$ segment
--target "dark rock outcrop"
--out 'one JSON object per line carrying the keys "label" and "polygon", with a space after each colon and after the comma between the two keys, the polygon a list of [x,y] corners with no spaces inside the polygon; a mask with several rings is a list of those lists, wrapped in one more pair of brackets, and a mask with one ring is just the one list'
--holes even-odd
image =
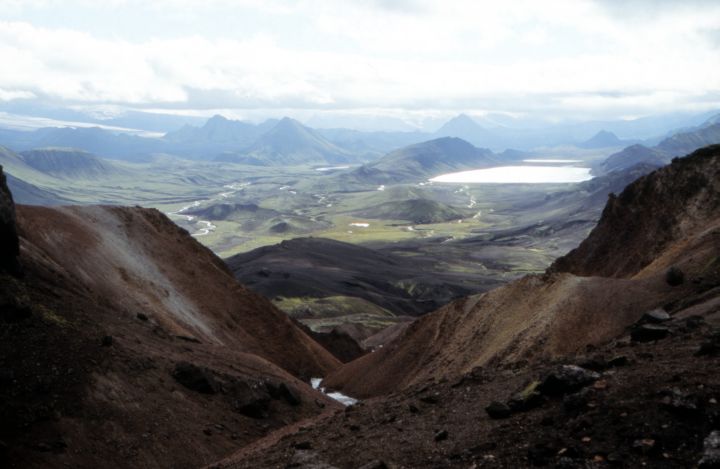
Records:
{"label": "dark rock outcrop", "polygon": [[503,403],[497,401],[493,401],[485,408],[486,412],[490,418],[495,419],[502,419],[510,417],[511,413],[510,407]]}
{"label": "dark rock outcrop", "polygon": [[248,417],[255,419],[264,419],[270,417],[270,403],[272,396],[268,390],[256,385],[241,381],[233,384],[227,394],[234,396],[234,407],[237,412]]}
{"label": "dark rock outcrop", "polygon": [[288,403],[289,405],[294,406],[300,405],[302,401],[300,396],[297,391],[290,385],[283,383],[275,384],[277,383],[267,382],[266,387],[268,392],[273,399],[281,399]]}
{"label": "dark rock outcrop", "polygon": [[217,385],[213,376],[207,371],[193,364],[185,362],[181,362],[176,365],[172,375],[175,380],[182,385],[191,390],[205,394],[214,394],[217,390]]}
{"label": "dark rock outcrop", "polygon": [[683,284],[685,277],[683,271],[677,267],[673,266],[666,272],[666,281],[669,285],[673,286],[677,286]]}
{"label": "dark rock outcrop", "polygon": [[6,178],[0,166],[0,271],[14,272],[18,272],[18,264],[17,257],[19,253],[19,243],[16,226],[16,220],[15,209],[13,199],[6,183]]}
{"label": "dark rock outcrop", "polygon": [[631,339],[636,342],[648,342],[662,339],[668,336],[669,332],[670,332],[668,328],[663,326],[649,324],[645,324],[636,328],[631,331]]}
{"label": "dark rock outcrop", "polygon": [[538,387],[538,390],[543,394],[554,396],[575,392],[599,379],[600,375],[598,373],[573,365],[561,365],[546,376]]}

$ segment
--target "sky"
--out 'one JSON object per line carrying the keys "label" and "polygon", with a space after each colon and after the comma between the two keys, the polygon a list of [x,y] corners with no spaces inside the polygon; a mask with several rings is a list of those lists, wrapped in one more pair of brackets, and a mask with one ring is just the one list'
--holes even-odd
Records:
{"label": "sky", "polygon": [[223,109],[235,117],[344,115],[379,116],[409,120],[447,116],[464,112],[474,115],[494,113],[555,119],[629,118],[664,112],[720,109],[720,0],[621,0],[614,1],[570,0],[346,0],[0,0],[0,102],[30,103],[87,109],[100,114],[126,109],[145,109],[163,112],[208,115]]}

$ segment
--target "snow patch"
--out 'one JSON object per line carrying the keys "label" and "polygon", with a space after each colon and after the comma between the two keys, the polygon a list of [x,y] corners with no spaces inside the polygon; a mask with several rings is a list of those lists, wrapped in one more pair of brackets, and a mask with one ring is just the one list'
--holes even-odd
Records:
{"label": "snow patch", "polygon": [[312,388],[321,392],[331,398],[337,401],[346,406],[357,404],[358,400],[350,397],[338,392],[331,392],[329,393],[325,392],[325,388],[320,387],[321,381],[322,383],[322,378],[311,378],[311,384]]}

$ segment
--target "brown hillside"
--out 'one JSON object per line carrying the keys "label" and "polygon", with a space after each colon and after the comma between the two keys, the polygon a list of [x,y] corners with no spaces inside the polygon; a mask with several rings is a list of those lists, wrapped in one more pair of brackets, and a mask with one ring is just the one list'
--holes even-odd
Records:
{"label": "brown hillside", "polygon": [[[720,319],[717,291],[714,298],[677,313],[675,318],[664,324],[673,332],[666,338],[655,342],[631,343],[623,337],[577,356],[566,356],[554,361],[539,361],[529,365],[516,364],[506,369],[478,368],[461,376],[424,382],[390,395],[364,401],[331,417],[304,423],[303,427],[274,433],[210,467],[214,469],[299,468],[508,468],[546,467],[557,468],[677,468],[714,467],[710,464],[697,465],[705,456],[704,441],[718,425],[717,401],[720,396],[720,374],[718,370],[718,347],[709,348],[707,344],[718,344]],[[499,418],[492,418],[485,409],[491,402],[505,403],[515,394],[559,367],[568,364],[590,367],[598,373],[596,381],[559,395],[541,396],[526,407]]]}
{"label": "brown hillside", "polygon": [[625,277],[634,275],[649,264],[672,243],[691,236],[710,220],[716,218],[720,207],[720,145],[713,145],[696,151],[686,158],[675,159],[673,163],[639,179],[626,187],[619,196],[610,198],[596,227],[580,246],[555,262],[549,270],[565,272],[586,276],[595,275],[610,277]]}
{"label": "brown hillside", "polygon": [[197,467],[217,459],[281,426],[313,416],[338,405],[304,384],[309,376],[322,376],[340,363],[266,300],[238,285],[220,260],[156,210],[110,207],[66,207],[55,209],[19,206],[17,210],[23,277],[0,276],[0,467]]}
{"label": "brown hillside", "polygon": [[117,207],[80,207],[50,208],[21,206],[19,210],[19,225],[22,237],[29,241],[25,249],[29,255],[37,255],[49,266],[57,268],[100,297],[132,318],[139,312],[151,316],[171,334],[193,337],[204,343],[227,346],[245,352],[254,353],[303,378],[322,375],[339,363],[326,351],[295,326],[289,318],[278,310],[266,299],[246,289],[236,282],[223,262],[158,211]]}
{"label": "brown hillside", "polygon": [[[584,252],[583,246],[599,246],[597,258],[570,253],[569,260],[560,259],[555,265],[572,265],[571,273],[553,273],[540,277],[527,277],[487,293],[455,302],[418,320],[405,333],[382,349],[343,366],[325,380],[324,385],[358,397],[366,397],[396,391],[431,378],[441,378],[468,372],[475,367],[543,360],[580,351],[589,345],[601,344],[617,336],[649,310],[663,305],[671,312],[683,305],[681,298],[711,289],[720,284],[720,187],[716,169],[720,166],[720,148],[711,146],[635,182],[606,208],[599,226],[577,251]],[[669,266],[679,266],[688,281],[672,287],[665,279]],[[622,273],[639,273],[633,278],[604,278],[599,275],[616,275]],[[593,260],[575,263],[576,258]]]}

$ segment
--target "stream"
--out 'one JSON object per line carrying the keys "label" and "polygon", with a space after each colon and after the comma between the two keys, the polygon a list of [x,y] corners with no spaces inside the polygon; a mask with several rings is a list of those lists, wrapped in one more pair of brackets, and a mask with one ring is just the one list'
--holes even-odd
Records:
{"label": "stream", "polygon": [[181,218],[188,222],[193,222],[196,224],[204,225],[204,227],[198,229],[195,233],[191,233],[191,235],[196,237],[208,235],[218,227],[208,220],[201,220],[193,221],[198,217],[184,214],[184,212],[190,209],[198,207],[204,202],[212,202],[227,199],[243,188],[251,184],[252,183],[243,183],[237,182],[223,186],[224,189],[230,189],[229,191],[221,192],[215,197],[195,201],[188,205],[183,207],[176,211],[172,212],[165,212],[168,216]]}
{"label": "stream", "polygon": [[320,387],[321,381],[322,383],[322,378],[311,378],[311,384],[312,388],[318,390],[326,395],[331,398],[337,401],[346,406],[352,405],[358,402],[358,400],[350,397],[338,392],[325,392],[325,388]]}

